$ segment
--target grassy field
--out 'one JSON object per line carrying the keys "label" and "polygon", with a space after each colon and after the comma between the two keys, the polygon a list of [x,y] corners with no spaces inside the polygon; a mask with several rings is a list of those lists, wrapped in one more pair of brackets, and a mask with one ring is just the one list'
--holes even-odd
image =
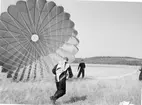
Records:
{"label": "grassy field", "polygon": [[[120,102],[124,101],[128,101],[131,103],[135,105],[140,105],[141,97],[140,91],[142,84],[142,83],[138,81],[138,76],[139,72],[135,73],[135,74],[121,78],[111,79],[99,79],[91,78],[87,77],[83,79],[78,79],[74,78],[67,81],[67,91],[66,95],[59,99],[56,103],[58,105],[119,105]],[[0,84],[0,103],[3,104],[27,104],[42,105],[40,104],[52,105],[49,98],[56,91],[55,84],[53,81],[43,81],[19,83],[12,83],[9,81],[1,81]]]}

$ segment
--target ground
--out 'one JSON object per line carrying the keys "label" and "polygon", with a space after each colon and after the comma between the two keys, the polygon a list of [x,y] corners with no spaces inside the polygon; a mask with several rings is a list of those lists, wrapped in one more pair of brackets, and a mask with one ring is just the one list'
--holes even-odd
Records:
{"label": "ground", "polygon": [[[119,105],[120,102],[124,101],[128,101],[133,104],[136,105],[140,105],[141,101],[141,88],[142,84],[138,79],[139,72],[137,71],[138,67],[125,67],[127,66],[116,67],[115,71],[116,72],[112,71],[112,67],[109,67],[111,71],[105,69],[103,70],[103,68],[109,68],[105,66],[106,67],[100,68],[99,66],[91,67],[86,68],[86,76],[84,79],[80,78],[81,79],[76,79],[76,73],[77,66],[72,67],[74,75],[74,78],[71,79],[67,81],[67,90],[66,95],[59,99],[56,103],[58,105]],[[54,81],[47,81],[43,80],[45,81],[28,82],[22,83],[23,82],[17,83],[12,83],[9,81],[6,82],[2,81],[0,83],[0,103],[11,104],[32,104],[37,105],[41,104],[52,105],[50,100],[49,97],[54,94],[56,90]],[[96,70],[97,72],[97,69],[102,71],[100,71],[100,75],[94,72]],[[107,78],[108,75],[115,76],[112,78]],[[117,70],[123,71],[123,73],[118,72]],[[124,74],[124,77],[119,75]],[[126,74],[131,74],[129,75],[125,75]],[[125,69],[126,71],[123,70]]]}

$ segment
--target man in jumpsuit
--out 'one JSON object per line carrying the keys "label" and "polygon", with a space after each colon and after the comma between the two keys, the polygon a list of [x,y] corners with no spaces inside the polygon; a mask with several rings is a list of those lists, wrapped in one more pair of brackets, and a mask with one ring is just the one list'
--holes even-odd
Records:
{"label": "man in jumpsuit", "polygon": [[85,74],[85,67],[86,67],[83,59],[82,59],[80,64],[79,64],[78,68],[79,74],[78,72],[77,78],[79,78],[82,73],[82,78],[84,78]]}
{"label": "man in jumpsuit", "polygon": [[54,75],[55,73],[55,78],[57,90],[54,95],[50,97],[50,98],[54,105],[56,101],[56,100],[64,95],[65,95],[66,91],[66,81],[67,71],[70,66],[68,63],[68,59],[66,56],[63,61],[61,61],[56,65],[55,66],[52,71],[53,73]]}

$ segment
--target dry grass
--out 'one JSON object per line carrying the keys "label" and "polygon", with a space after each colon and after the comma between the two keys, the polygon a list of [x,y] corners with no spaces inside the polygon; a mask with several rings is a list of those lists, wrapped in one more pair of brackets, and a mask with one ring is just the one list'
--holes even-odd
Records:
{"label": "dry grass", "polygon": [[[100,80],[88,78],[82,79],[76,79],[68,80],[67,83],[67,91],[66,95],[61,98],[57,101],[57,105],[117,105],[121,102],[124,101],[128,101],[136,105],[140,105],[140,88],[142,85],[142,83],[137,80],[138,76],[138,74],[136,74],[132,76],[128,76],[124,78],[119,79],[107,80]],[[37,105],[42,104],[51,105],[51,103],[49,97],[54,94],[55,90],[56,92],[55,83],[53,82],[45,81],[41,81],[39,82],[17,83],[0,82],[0,103],[9,104],[32,104]]]}

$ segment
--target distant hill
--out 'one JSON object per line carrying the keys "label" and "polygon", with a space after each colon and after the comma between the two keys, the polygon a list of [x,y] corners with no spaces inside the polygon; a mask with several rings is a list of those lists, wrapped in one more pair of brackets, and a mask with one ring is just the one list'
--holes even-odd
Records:
{"label": "distant hill", "polygon": [[[123,65],[142,65],[142,59],[130,57],[120,57],[106,56],[97,56],[99,57],[94,57],[84,58],[84,61],[88,64],[108,64]],[[82,58],[76,58],[74,62],[72,63],[79,63],[80,62]]]}

